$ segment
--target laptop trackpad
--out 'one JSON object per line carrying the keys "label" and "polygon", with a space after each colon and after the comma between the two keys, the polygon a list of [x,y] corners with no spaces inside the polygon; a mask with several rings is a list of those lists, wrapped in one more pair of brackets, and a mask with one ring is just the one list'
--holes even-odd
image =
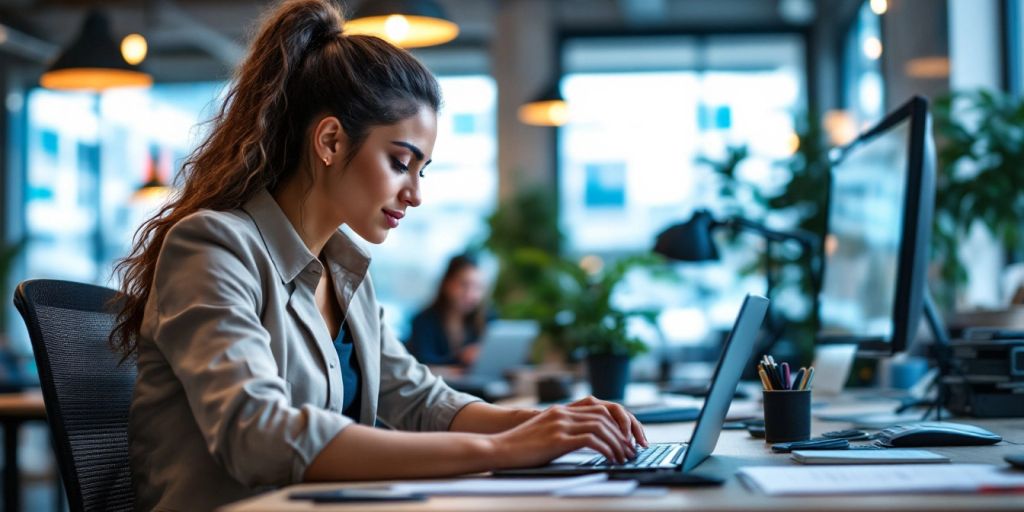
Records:
{"label": "laptop trackpad", "polygon": [[601,454],[594,450],[587,448],[583,448],[565,454],[553,460],[550,464],[571,464],[575,465],[584,463],[593,459]]}

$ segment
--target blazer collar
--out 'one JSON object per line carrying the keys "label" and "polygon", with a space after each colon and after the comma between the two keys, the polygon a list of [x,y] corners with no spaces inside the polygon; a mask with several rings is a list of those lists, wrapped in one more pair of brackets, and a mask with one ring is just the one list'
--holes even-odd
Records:
{"label": "blazer collar", "polygon": [[[318,258],[310,252],[292,224],[268,191],[264,189],[258,192],[242,207],[253,219],[260,233],[270,257],[282,281],[286,283],[293,281],[312,262]],[[364,277],[368,269],[370,261],[370,256],[339,229],[329,239],[325,248],[325,255],[333,273],[342,270],[351,275]]]}

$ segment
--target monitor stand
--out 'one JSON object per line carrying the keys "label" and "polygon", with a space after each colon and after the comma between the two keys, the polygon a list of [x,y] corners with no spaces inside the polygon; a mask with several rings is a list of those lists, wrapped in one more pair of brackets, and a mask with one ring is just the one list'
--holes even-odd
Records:
{"label": "monitor stand", "polygon": [[925,412],[922,419],[926,419],[934,408],[936,412],[936,421],[942,421],[942,410],[945,399],[945,386],[943,382],[945,376],[949,374],[952,365],[950,340],[946,326],[932,298],[930,292],[926,289],[923,295],[923,310],[926,322],[933,336],[934,343],[933,350],[937,363],[938,372],[929,386],[936,386],[936,397],[934,401]]}

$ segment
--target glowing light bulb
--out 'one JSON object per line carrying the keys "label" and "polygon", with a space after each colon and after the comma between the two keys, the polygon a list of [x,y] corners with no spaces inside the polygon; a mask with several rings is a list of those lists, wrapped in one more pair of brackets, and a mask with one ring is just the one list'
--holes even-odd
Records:
{"label": "glowing light bulb", "polygon": [[887,12],[888,6],[888,0],[870,0],[870,8],[873,13],[877,15],[881,15]]}
{"label": "glowing light bulb", "polygon": [[883,49],[881,41],[875,37],[867,37],[863,44],[863,52],[870,60],[877,60],[882,55]]}
{"label": "glowing light bulb", "polygon": [[388,16],[384,24],[385,32],[390,40],[396,43],[399,43],[408,37],[410,30],[410,24],[406,17],[402,15],[395,14]]}
{"label": "glowing light bulb", "polygon": [[125,36],[122,40],[120,48],[122,56],[126,62],[132,65],[138,65],[146,58],[148,50],[148,45],[146,39],[140,34],[135,33]]}

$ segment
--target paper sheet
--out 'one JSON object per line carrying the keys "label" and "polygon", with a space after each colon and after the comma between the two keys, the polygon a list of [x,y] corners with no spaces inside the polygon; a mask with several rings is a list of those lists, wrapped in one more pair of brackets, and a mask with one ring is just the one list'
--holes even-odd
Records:
{"label": "paper sheet", "polygon": [[1024,489],[1024,473],[1011,471],[999,466],[980,464],[906,464],[901,465],[815,466],[767,466],[743,468],[738,473],[739,479],[749,486],[769,495],[888,494],[902,493],[955,492],[971,493],[986,490],[999,490]]}
{"label": "paper sheet", "polygon": [[630,495],[638,486],[637,480],[624,480],[622,481],[608,481],[590,484],[581,485],[558,490],[553,493],[555,496],[564,497],[617,497]]}

